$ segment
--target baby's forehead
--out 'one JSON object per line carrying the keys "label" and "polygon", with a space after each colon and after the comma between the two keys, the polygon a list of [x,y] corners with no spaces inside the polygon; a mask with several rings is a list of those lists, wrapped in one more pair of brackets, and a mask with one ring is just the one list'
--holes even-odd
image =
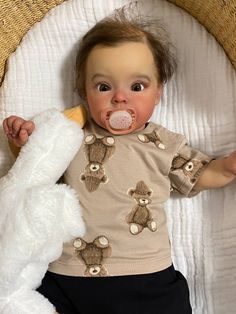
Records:
{"label": "baby's forehead", "polygon": [[135,40],[129,40],[129,39],[116,42],[100,43],[93,46],[88,53],[90,54],[92,51],[97,50],[106,49],[115,50],[120,48],[124,48],[128,47],[132,49],[132,47],[142,46],[151,51],[150,45],[147,41],[147,40],[140,38],[140,41],[139,39]]}
{"label": "baby's forehead", "polygon": [[97,82],[103,80],[121,81],[125,82],[138,79],[148,81],[159,80],[159,75],[152,52],[146,43],[136,42],[128,42],[113,46],[96,46],[91,52],[88,58],[85,70],[85,82]]}
{"label": "baby's forehead", "polygon": [[129,42],[124,42],[113,45],[97,45],[93,47],[87,57],[87,62],[95,62],[99,59],[106,63],[107,60],[108,64],[112,58],[114,62],[120,62],[129,59],[132,61],[137,59],[143,62],[152,62],[154,59],[153,53],[148,44],[144,42],[137,42],[127,41]]}

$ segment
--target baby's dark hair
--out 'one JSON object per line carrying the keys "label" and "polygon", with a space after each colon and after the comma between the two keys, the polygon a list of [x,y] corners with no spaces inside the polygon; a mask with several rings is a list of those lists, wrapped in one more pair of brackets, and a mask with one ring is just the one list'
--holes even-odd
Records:
{"label": "baby's dark hair", "polygon": [[130,8],[122,8],[117,10],[110,16],[106,17],[98,22],[84,35],[80,41],[76,62],[76,73],[77,71],[76,87],[81,97],[85,99],[86,95],[85,81],[86,79],[86,65],[88,57],[93,48],[96,46],[114,47],[122,43],[129,42],[140,42],[147,43],[153,55],[158,75],[159,83],[164,84],[172,77],[176,67],[176,62],[173,53],[173,47],[169,41],[166,31],[160,23],[156,20],[131,13]]}

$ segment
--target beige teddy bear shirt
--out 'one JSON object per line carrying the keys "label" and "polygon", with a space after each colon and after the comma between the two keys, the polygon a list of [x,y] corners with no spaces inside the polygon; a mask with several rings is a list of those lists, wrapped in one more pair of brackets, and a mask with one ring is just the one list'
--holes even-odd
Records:
{"label": "beige teddy bear shirt", "polygon": [[189,147],[184,136],[170,131],[163,127],[150,122],[144,130],[125,135],[113,135],[91,122],[85,125],[84,131],[85,135],[83,144],[64,175],[64,181],[77,191],[81,206],[83,210],[83,216],[87,229],[85,236],[64,245],[63,253],[60,259],[50,265],[49,270],[56,273],[73,276],[112,276],[151,273],[165,269],[171,265],[170,244],[167,230],[166,217],[163,207],[172,190],[176,190],[185,195],[190,196],[195,194],[193,187],[202,171],[209,162],[211,158],[200,152]]}

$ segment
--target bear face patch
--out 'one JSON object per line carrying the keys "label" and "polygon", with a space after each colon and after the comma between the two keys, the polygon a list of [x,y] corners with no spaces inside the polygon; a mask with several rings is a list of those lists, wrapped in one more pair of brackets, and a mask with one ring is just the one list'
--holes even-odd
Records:
{"label": "bear face patch", "polygon": [[78,258],[85,264],[86,268],[83,276],[90,277],[97,277],[108,276],[108,273],[106,269],[103,264],[105,258],[109,257],[111,254],[111,248],[108,239],[104,236],[99,236],[92,242],[87,243],[87,242],[81,238],[75,238],[73,245],[75,249],[75,253]]}
{"label": "bear face patch", "polygon": [[133,197],[137,204],[128,215],[127,214],[126,220],[129,225],[129,229],[131,234],[136,235],[142,232],[144,228],[148,228],[149,230],[153,232],[157,230],[157,223],[152,218],[151,212],[148,208],[148,204],[150,204],[151,200],[152,190],[148,188],[144,181],[139,181],[136,185],[135,189],[129,189],[128,194],[129,196]]}
{"label": "bear face patch", "polygon": [[209,162],[196,159],[186,158],[187,157],[181,155],[177,155],[173,160],[172,162],[171,171],[177,170],[182,171],[184,175],[188,178],[191,183],[194,184],[199,176],[203,167]]}
{"label": "bear face patch", "polygon": [[104,163],[111,157],[114,152],[115,148],[114,143],[116,142],[112,136],[107,136],[102,138],[98,138],[93,134],[90,135],[86,136],[84,141],[85,147],[85,154],[88,161],[89,162],[86,167],[84,173],[80,176],[81,180],[85,183],[86,189],[90,192],[96,191],[101,183],[105,183],[109,180],[105,174]]}

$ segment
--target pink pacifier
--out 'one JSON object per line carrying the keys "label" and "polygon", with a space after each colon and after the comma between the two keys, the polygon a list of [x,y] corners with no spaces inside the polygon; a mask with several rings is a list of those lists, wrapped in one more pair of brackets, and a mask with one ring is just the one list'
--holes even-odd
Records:
{"label": "pink pacifier", "polygon": [[102,122],[103,120],[104,122],[107,130],[113,134],[126,134],[132,132],[133,129],[135,129],[136,114],[135,110],[128,108],[130,109],[126,109],[122,110],[123,109],[103,111],[101,115]]}
{"label": "pink pacifier", "polygon": [[122,110],[120,111],[121,110],[112,112],[110,116],[109,117],[109,121],[108,119],[111,128],[115,130],[122,130],[127,129],[131,126],[133,119],[131,113],[127,111]]}

